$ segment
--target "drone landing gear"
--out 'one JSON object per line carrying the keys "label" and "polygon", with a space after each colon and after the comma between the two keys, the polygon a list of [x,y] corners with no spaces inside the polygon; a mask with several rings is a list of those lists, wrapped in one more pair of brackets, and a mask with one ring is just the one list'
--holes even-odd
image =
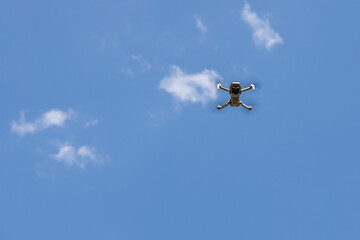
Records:
{"label": "drone landing gear", "polygon": [[252,107],[250,106],[245,105],[242,101],[240,101],[240,105],[244,107],[249,110],[252,110]]}
{"label": "drone landing gear", "polygon": [[227,103],[222,106],[218,105],[217,108],[219,110],[225,107],[230,104],[230,101],[227,102]]}

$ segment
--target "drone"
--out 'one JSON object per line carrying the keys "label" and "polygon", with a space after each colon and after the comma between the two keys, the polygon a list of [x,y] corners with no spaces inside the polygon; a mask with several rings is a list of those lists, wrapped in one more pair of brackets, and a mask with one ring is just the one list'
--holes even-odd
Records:
{"label": "drone", "polygon": [[218,91],[220,89],[227,91],[231,94],[231,98],[227,103],[222,106],[218,105],[217,108],[219,110],[229,105],[233,107],[237,107],[241,105],[242,106],[249,110],[252,110],[252,107],[250,106],[245,105],[241,100],[240,102],[240,94],[245,91],[252,89],[255,90],[255,86],[256,85],[252,84],[248,87],[243,89],[241,89],[241,84],[238,82],[232,82],[229,89],[224,87],[219,83],[218,82],[217,87]]}

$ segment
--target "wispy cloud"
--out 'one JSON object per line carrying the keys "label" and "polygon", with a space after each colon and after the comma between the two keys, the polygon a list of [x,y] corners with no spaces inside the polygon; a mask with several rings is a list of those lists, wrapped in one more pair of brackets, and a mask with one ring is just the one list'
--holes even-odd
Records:
{"label": "wispy cloud", "polygon": [[256,44],[258,45],[265,46],[269,51],[273,45],[278,44],[282,44],[283,40],[278,33],[273,30],[270,25],[268,19],[260,19],[255,12],[252,12],[248,3],[245,3],[244,8],[242,12],[242,19],[247,23],[248,23],[253,30],[254,31],[253,35],[253,39]]}
{"label": "wispy cloud", "polygon": [[134,75],[134,74],[131,68],[122,68],[119,70],[123,73],[125,73],[129,75]]}
{"label": "wispy cloud", "polygon": [[91,120],[85,123],[84,125],[85,127],[96,126],[97,125],[99,121],[96,119],[92,119],[94,120]]}
{"label": "wispy cloud", "polygon": [[62,162],[71,167],[72,166],[77,166],[84,169],[85,168],[87,164],[93,164],[99,166],[103,165],[104,161],[99,155],[97,155],[95,148],[94,148],[87,146],[83,146],[79,148],[75,148],[74,146],[68,144],[64,144],[66,145],[61,146],[57,154],[55,154],[49,155],[54,158],[59,162]]}
{"label": "wispy cloud", "polygon": [[139,55],[131,55],[130,58],[135,61],[137,61],[140,65],[142,69],[146,71],[151,69],[151,64],[147,61],[145,60],[143,56]]}
{"label": "wispy cloud", "polygon": [[20,135],[24,135],[26,134],[44,130],[52,126],[64,127],[65,126],[65,122],[70,119],[75,115],[75,112],[71,109],[66,112],[60,110],[54,109],[44,113],[41,117],[37,119],[32,122],[27,122],[25,117],[25,113],[23,110],[20,114],[20,120],[18,121],[12,121],[11,127],[11,131]]}
{"label": "wispy cloud", "polygon": [[90,38],[99,43],[103,49],[105,47],[118,48],[118,42],[115,38],[111,38],[97,35],[91,35]]}
{"label": "wispy cloud", "polygon": [[205,103],[211,100],[216,99],[217,95],[216,82],[222,80],[222,77],[215,71],[206,69],[199,73],[192,74],[188,74],[184,72],[176,65],[171,66],[170,76],[164,77],[160,82],[160,88],[173,95],[174,97],[182,102],[200,102]]}
{"label": "wispy cloud", "polygon": [[208,31],[207,27],[203,24],[202,20],[198,17],[195,18],[196,24],[196,26],[200,32],[200,33],[204,35]]}

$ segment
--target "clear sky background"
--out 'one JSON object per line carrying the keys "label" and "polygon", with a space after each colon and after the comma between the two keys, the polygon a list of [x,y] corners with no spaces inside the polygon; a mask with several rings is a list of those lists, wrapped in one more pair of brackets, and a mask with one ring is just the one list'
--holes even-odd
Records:
{"label": "clear sky background", "polygon": [[[62,0],[3,0],[0,4],[0,240],[35,239],[125,239],[129,240],[152,239],[248,239],[360,239],[360,140],[359,75],[360,60],[359,1],[284,1],[195,1],[135,0],[131,1],[99,0],[78,1]],[[244,83],[244,87],[253,81],[261,83],[261,88],[242,94],[244,104],[254,103],[252,113],[243,108],[227,108],[217,112],[216,105],[225,103],[229,96],[225,91],[215,91],[217,80],[226,86],[233,81]]]}

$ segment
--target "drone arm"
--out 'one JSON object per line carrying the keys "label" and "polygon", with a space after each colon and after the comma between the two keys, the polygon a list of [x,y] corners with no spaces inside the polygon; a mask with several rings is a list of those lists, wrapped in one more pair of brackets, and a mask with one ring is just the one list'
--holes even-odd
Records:
{"label": "drone arm", "polygon": [[219,110],[225,107],[230,104],[230,99],[227,103],[222,106],[218,105],[217,108]]}
{"label": "drone arm", "polygon": [[245,105],[242,101],[240,101],[240,105],[244,107],[249,110],[252,110],[252,107],[250,106]]}
{"label": "drone arm", "polygon": [[240,92],[246,91],[251,89],[255,90],[255,88],[254,84],[252,84],[248,87],[240,90],[242,91]]}
{"label": "drone arm", "polygon": [[220,89],[230,92],[230,90],[222,86],[221,86],[220,82],[217,86],[217,89]]}

